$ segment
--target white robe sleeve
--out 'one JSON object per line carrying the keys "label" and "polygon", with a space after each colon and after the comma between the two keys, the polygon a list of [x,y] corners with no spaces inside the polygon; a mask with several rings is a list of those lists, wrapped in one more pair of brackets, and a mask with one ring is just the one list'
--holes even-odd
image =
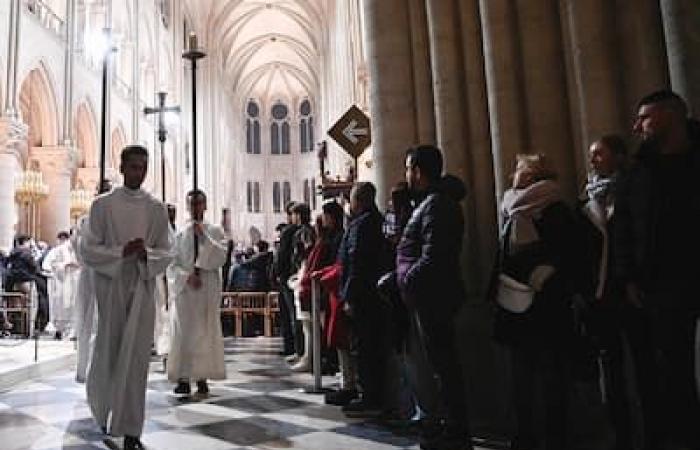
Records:
{"label": "white robe sleeve", "polygon": [[106,212],[100,200],[93,202],[89,215],[88,224],[83,235],[79,239],[80,254],[85,264],[96,272],[108,277],[113,278],[117,277],[120,271],[123,259],[123,249],[121,246],[107,245],[107,229]]}
{"label": "white robe sleeve", "polygon": [[199,254],[195,265],[201,269],[210,271],[219,269],[225,263],[227,252],[227,246],[225,240],[225,236],[222,230],[218,227],[211,227],[205,226],[203,234],[200,238]]}
{"label": "white robe sleeve", "polygon": [[147,279],[153,279],[164,273],[172,261],[173,257],[173,247],[165,207],[160,211],[155,212],[153,227],[154,238],[148,240],[153,242],[152,246],[147,246],[146,250],[147,256],[146,261],[139,261],[139,271],[142,278]]}

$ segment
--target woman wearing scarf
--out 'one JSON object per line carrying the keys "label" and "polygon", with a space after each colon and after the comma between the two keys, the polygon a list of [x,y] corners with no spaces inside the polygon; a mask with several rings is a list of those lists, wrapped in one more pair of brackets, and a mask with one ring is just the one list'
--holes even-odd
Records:
{"label": "woman wearing scarf", "polygon": [[504,275],[534,291],[533,303],[523,312],[513,313],[499,307],[495,327],[496,339],[511,349],[512,363],[512,388],[517,425],[516,434],[511,442],[511,450],[528,450],[537,448],[534,418],[535,393],[537,386],[541,386],[545,401],[545,426],[544,447],[548,450],[562,450],[566,449],[567,393],[569,384],[567,354],[571,348],[573,329],[570,301],[574,286],[571,265],[574,224],[572,214],[564,202],[553,171],[549,169],[545,155],[519,154],[511,188],[505,192],[501,208],[503,225],[495,275]]}

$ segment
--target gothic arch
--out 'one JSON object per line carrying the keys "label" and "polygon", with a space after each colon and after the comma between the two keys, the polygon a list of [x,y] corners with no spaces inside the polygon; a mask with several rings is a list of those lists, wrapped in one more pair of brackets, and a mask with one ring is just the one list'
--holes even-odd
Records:
{"label": "gothic arch", "polygon": [[29,147],[36,147],[56,145],[58,141],[58,129],[59,117],[55,93],[50,72],[41,61],[36,68],[30,70],[20,85],[19,96],[19,109],[22,120],[29,126],[29,134],[28,141]]}
{"label": "gothic arch", "polygon": [[86,99],[80,103],[77,109],[75,123],[75,128],[76,144],[79,154],[79,160],[78,162],[80,167],[97,167],[99,163],[97,128],[94,110],[90,102]]}
{"label": "gothic arch", "polygon": [[113,129],[111,133],[111,164],[107,166],[117,170],[118,170],[119,166],[120,156],[121,152],[127,141],[126,139],[126,135],[123,124],[120,121]]}

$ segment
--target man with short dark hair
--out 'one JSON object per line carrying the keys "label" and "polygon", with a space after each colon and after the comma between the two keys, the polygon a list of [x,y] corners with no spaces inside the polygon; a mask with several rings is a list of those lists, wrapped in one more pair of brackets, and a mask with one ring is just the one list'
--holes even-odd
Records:
{"label": "man with short dark hair", "polygon": [[700,129],[698,122],[687,117],[687,108],[682,98],[673,92],[665,90],[652,93],[640,100],[633,130],[642,140],[634,165],[618,188],[615,250],[616,258],[616,272],[624,287],[627,301],[649,318],[652,328],[652,352],[660,357],[656,368],[664,385],[663,393],[645,392],[643,400],[661,402],[653,407],[664,414],[656,422],[646,424],[646,448],[661,448],[665,440],[674,439],[691,448],[700,448],[700,405],[694,375],[696,326],[700,313],[700,302],[697,291],[697,281],[700,277],[697,260],[700,249],[700,191],[697,186],[697,176],[700,171]]}
{"label": "man with short dark hair", "polygon": [[164,204],[141,189],[148,167],[148,153],[145,147],[133,145],[122,149],[120,168],[124,181],[124,185],[96,198],[92,204],[88,220],[89,230],[80,241],[80,251],[84,262],[94,270],[94,285],[98,308],[98,323],[96,340],[86,386],[88,403],[95,419],[104,431],[116,436],[124,436],[124,450],[144,449],[140,439],[144,421],[146,384],[153,338],[155,306],[154,292],[156,277],[161,276],[171,260],[167,213]]}
{"label": "man with short dark hair", "polygon": [[421,449],[471,449],[468,415],[462,371],[457,355],[454,319],[465,299],[465,294],[461,276],[460,261],[464,224],[461,207],[458,202],[464,197],[464,186],[443,185],[442,177],[443,161],[441,151],[434,146],[420,146],[408,150],[405,159],[406,179],[415,201],[416,207],[404,229],[402,237],[398,245],[396,264],[397,281],[403,300],[420,325],[422,337],[433,372],[439,379],[440,398],[446,409],[447,416],[444,429],[436,433],[434,429],[424,435],[421,444]]}
{"label": "man with short dark hair", "polygon": [[283,340],[283,349],[282,354],[290,357],[295,354],[295,323],[296,323],[293,292],[289,288],[287,284],[289,277],[293,274],[292,267],[292,257],[294,236],[300,225],[294,223],[292,211],[295,203],[291,202],[284,207],[287,215],[287,223],[280,233],[279,248],[275,256],[274,265],[274,271],[280,290],[280,323],[281,333]]}
{"label": "man with short dark hair", "polygon": [[357,182],[350,192],[350,204],[351,218],[338,250],[338,259],[342,267],[339,296],[345,310],[351,316],[352,330],[357,346],[358,377],[362,392],[362,398],[353,400],[342,409],[345,413],[352,416],[375,416],[381,413],[384,407],[384,394],[386,390],[386,364],[390,351],[386,332],[388,321],[388,308],[377,292],[377,283],[386,268],[382,264],[386,247],[382,230],[383,217],[376,205],[376,189],[371,182]]}

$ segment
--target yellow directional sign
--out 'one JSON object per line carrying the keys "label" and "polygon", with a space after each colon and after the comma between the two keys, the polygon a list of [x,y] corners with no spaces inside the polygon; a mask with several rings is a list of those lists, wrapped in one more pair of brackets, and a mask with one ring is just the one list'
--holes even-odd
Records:
{"label": "yellow directional sign", "polygon": [[328,132],[329,136],[333,138],[344,150],[354,158],[358,158],[371,143],[370,118],[354,104],[333,126]]}

